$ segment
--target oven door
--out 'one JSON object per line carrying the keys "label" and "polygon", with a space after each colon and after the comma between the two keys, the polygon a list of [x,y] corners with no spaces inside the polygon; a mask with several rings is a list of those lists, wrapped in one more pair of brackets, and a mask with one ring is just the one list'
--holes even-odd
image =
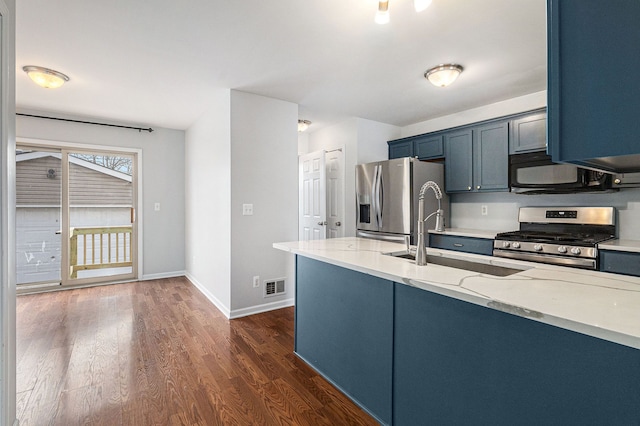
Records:
{"label": "oven door", "polygon": [[525,193],[562,193],[579,192],[587,189],[594,190],[599,189],[589,184],[589,172],[574,165],[553,163],[550,156],[543,152],[536,152],[514,155],[510,156],[510,184],[512,192]]}

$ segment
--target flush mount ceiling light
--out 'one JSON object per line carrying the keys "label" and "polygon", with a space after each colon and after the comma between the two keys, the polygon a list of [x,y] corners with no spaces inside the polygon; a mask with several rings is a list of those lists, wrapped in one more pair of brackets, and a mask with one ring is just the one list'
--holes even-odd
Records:
{"label": "flush mount ceiling light", "polygon": [[298,132],[302,132],[306,131],[311,123],[311,121],[307,120],[298,120]]}
{"label": "flush mount ceiling light", "polygon": [[57,71],[42,67],[36,66],[24,66],[23,69],[35,83],[44,88],[57,88],[61,86],[66,82],[69,81],[69,77]]}
{"label": "flush mount ceiling light", "polygon": [[428,70],[424,73],[424,77],[428,79],[432,84],[438,87],[445,87],[449,85],[455,81],[463,70],[462,66],[455,64],[441,64]]}
{"label": "flush mount ceiling light", "polygon": [[[389,12],[389,0],[384,1],[379,1],[378,10],[375,16],[375,22],[379,24],[384,24],[388,23],[390,19]],[[432,0],[414,0],[414,7],[416,12],[420,12],[424,10],[431,4]]]}

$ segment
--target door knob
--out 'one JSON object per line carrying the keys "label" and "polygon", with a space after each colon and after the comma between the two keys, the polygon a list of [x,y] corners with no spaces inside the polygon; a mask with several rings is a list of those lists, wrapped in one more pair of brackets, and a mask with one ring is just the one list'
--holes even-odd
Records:
{"label": "door knob", "polygon": [[341,221],[340,223],[339,221],[335,223],[335,226],[341,226]]}

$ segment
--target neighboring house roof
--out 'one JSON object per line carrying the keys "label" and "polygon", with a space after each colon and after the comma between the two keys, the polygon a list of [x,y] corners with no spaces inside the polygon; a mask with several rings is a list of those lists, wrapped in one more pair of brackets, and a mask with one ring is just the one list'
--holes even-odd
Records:
{"label": "neighboring house roof", "polygon": [[[132,207],[133,198],[132,177],[124,173],[117,171],[74,157],[69,157],[70,163],[70,175],[69,188],[70,206],[75,207]],[[61,167],[61,153],[36,152],[16,154],[16,206],[21,207],[60,207],[62,198],[62,187],[60,179]]]}
{"label": "neighboring house roof", "polygon": [[[69,156],[69,161],[74,164],[111,176],[130,182],[132,182],[132,176],[119,172],[75,157]],[[61,153],[37,152],[29,152],[27,153],[16,153],[16,162],[26,161],[46,157],[53,157],[61,160]]]}

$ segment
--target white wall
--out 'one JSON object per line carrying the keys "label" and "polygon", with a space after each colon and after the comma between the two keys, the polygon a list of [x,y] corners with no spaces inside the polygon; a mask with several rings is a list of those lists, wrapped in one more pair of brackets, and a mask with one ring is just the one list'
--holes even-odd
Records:
{"label": "white wall", "polygon": [[309,152],[321,150],[330,150],[343,147],[344,153],[345,181],[345,215],[344,222],[345,236],[355,236],[355,220],[356,216],[355,207],[355,166],[359,164],[388,159],[388,150],[387,141],[400,138],[400,127],[358,118],[351,118],[338,124],[320,129],[310,134],[307,146]]}
{"label": "white wall", "polygon": [[458,113],[432,119],[406,126],[401,128],[401,137],[407,137],[450,128],[473,123],[485,120],[532,110],[545,107],[547,102],[547,90],[531,94],[464,111]]}
{"label": "white wall", "polygon": [[2,64],[0,84],[0,197],[1,201],[0,216],[0,340],[1,347],[0,356],[0,425],[13,425],[16,418],[16,370],[15,357],[16,353],[15,268],[15,125],[14,117],[15,103],[15,0],[0,0],[0,12],[2,16],[0,58]]}
{"label": "white wall", "polygon": [[226,316],[230,316],[231,302],[231,195],[230,90],[222,90],[209,94],[209,107],[201,117],[186,131],[185,162],[185,208],[186,212],[185,239],[186,269],[189,278]]}
{"label": "white wall", "polygon": [[[123,129],[18,116],[16,118],[17,140],[25,139],[35,139],[71,143],[108,146],[115,148],[134,148],[142,150],[142,179],[143,187],[141,196],[143,205],[143,266],[144,270],[140,271],[140,279],[146,279],[180,275],[184,274],[185,267],[184,260],[184,186],[184,131],[154,127],[154,133]],[[20,111],[38,115],[53,115],[45,111]],[[154,203],[160,203],[161,211],[154,211]],[[65,116],[64,118],[84,119]],[[92,121],[105,122],[97,119]]]}
{"label": "white wall", "polygon": [[[298,106],[292,103],[237,91],[231,91],[231,297],[232,317],[293,304],[295,271],[293,256],[271,248],[274,242],[297,240],[298,226],[297,150],[298,138],[297,126]],[[263,299],[263,280],[286,277],[287,292],[283,295]],[[242,216],[242,204],[253,204],[253,216]],[[252,288],[252,276],[260,276],[261,288]]]}

